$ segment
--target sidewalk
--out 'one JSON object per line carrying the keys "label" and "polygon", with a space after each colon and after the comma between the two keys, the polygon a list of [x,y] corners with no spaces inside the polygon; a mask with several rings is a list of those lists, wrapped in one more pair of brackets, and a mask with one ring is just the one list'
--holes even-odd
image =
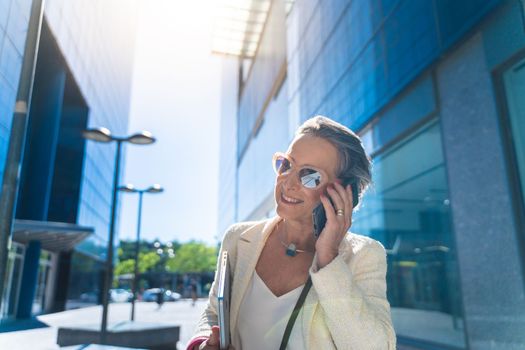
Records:
{"label": "sidewalk", "polygon": [[[19,350],[33,349],[50,350],[62,349],[56,343],[57,329],[62,326],[76,326],[94,324],[100,324],[102,312],[101,306],[93,306],[85,308],[38,316],[36,320],[17,323],[22,328],[29,324],[33,323],[41,327],[27,330],[22,330],[0,333],[0,349]],[[135,320],[141,322],[164,323],[177,325],[181,326],[180,340],[178,344],[178,349],[183,349],[193,332],[199,317],[205,306],[207,299],[199,299],[194,307],[191,306],[191,300],[184,300],[176,302],[165,302],[159,311],[156,303],[137,302],[135,313]],[[109,308],[108,319],[109,323],[129,320],[131,308],[131,303],[112,303]],[[79,346],[72,348],[77,349],[84,348]]]}

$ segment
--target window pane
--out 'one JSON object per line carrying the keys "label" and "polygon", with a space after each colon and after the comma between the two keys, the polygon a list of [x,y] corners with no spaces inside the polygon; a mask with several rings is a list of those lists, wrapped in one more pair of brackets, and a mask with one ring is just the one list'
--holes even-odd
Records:
{"label": "window pane", "polygon": [[352,229],[355,233],[365,234],[383,242],[388,254],[387,293],[392,309],[392,318],[398,335],[451,345],[461,348],[465,347],[464,329],[456,254],[452,229],[445,168],[441,142],[441,132],[438,124],[433,122],[389,150],[374,159],[373,175],[375,184],[363,199],[363,207],[355,213]]}
{"label": "window pane", "polygon": [[509,119],[512,135],[514,150],[516,157],[522,192],[523,196],[523,189],[525,189],[525,60],[522,60],[504,73],[504,83],[507,100]]}

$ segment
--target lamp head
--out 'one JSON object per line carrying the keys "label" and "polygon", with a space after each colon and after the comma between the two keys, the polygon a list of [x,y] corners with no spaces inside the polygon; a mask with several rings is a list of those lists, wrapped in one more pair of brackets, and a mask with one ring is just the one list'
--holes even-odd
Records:
{"label": "lamp head", "polygon": [[151,186],[146,190],[146,192],[151,193],[160,193],[164,191],[164,190],[160,184],[155,184]]}
{"label": "lamp head", "polygon": [[93,128],[82,131],[82,134],[83,138],[94,141],[99,142],[107,143],[112,141],[114,140],[109,129],[102,127],[98,127],[100,128]]}
{"label": "lamp head", "polygon": [[130,136],[125,140],[133,144],[142,145],[146,145],[154,143],[156,140],[154,136],[150,132],[146,131],[142,131],[142,132],[137,133]]}
{"label": "lamp head", "polygon": [[123,192],[132,193],[137,192],[133,184],[126,184],[126,185],[118,187],[118,190]]}

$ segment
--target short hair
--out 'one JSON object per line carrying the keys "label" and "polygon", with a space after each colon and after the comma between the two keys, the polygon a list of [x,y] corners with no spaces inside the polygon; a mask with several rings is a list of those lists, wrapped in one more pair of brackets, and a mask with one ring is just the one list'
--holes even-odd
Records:
{"label": "short hair", "polygon": [[317,115],[305,121],[296,131],[296,135],[310,135],[322,138],[331,143],[337,149],[339,162],[336,176],[344,182],[356,182],[359,192],[359,197],[362,197],[364,193],[371,183],[372,179],[371,173],[372,161],[365,151],[360,137],[347,127],[328,118],[320,115]]}

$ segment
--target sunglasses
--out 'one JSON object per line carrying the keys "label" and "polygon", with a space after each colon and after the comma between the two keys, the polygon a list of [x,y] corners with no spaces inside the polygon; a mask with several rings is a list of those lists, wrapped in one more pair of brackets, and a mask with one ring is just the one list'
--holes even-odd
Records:
{"label": "sunglasses", "polygon": [[[309,189],[313,189],[317,187],[321,184],[323,177],[320,172],[320,171],[310,167],[301,167],[297,172],[299,179],[301,183],[304,187]],[[282,175],[290,173],[293,167],[292,162],[284,153],[278,152],[273,157],[273,168],[277,175]]]}

